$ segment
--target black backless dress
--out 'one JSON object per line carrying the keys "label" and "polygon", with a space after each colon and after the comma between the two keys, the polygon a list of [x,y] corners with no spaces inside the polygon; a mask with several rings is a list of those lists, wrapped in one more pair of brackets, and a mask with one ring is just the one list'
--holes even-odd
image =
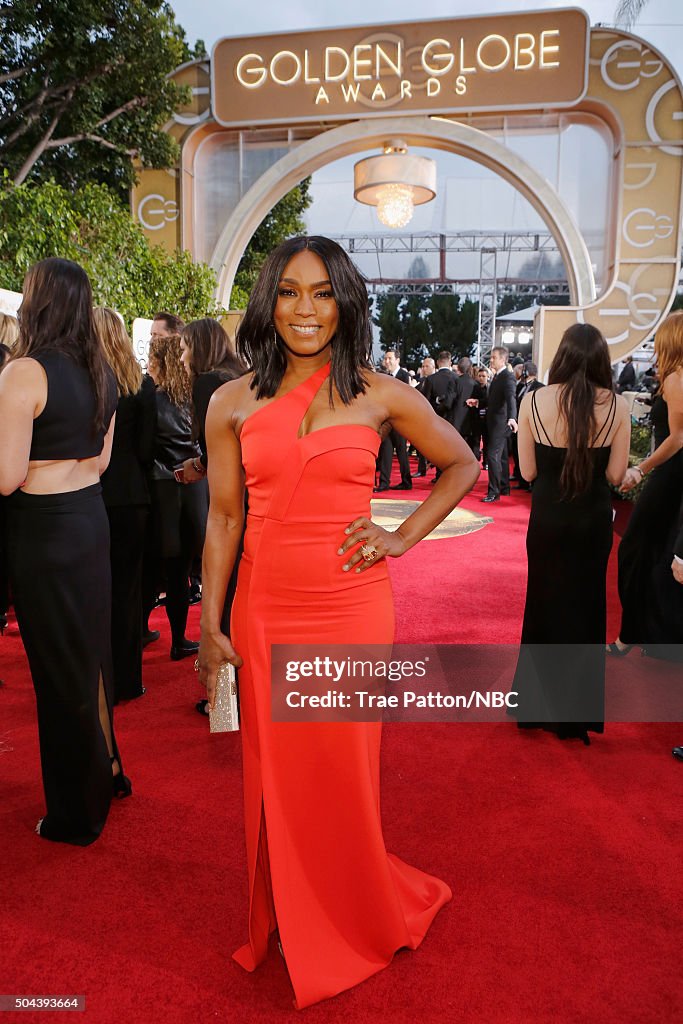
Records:
{"label": "black backless dress", "polygon": [[[101,674],[112,724],[113,685],[110,634],[111,591],[108,520],[101,494],[100,483],[72,492],[33,495],[18,489],[7,500],[7,529],[10,577],[18,622],[29,663],[36,695],[42,773],[47,810],[39,834],[48,839],[84,846],[96,840],[104,827],[113,792],[112,764],[99,718],[99,682]],[[30,460],[86,459],[101,453],[105,431],[93,432],[94,397],[87,370],[64,353],[54,350],[34,355],[47,374],[48,396],[44,412],[35,420]],[[105,423],[109,423],[116,406],[116,384],[110,372]],[[114,753],[123,772],[120,754],[113,738]]]}
{"label": "black backless dress", "polygon": [[553,446],[538,414],[534,392],[531,406],[537,438],[545,437],[545,443],[535,442],[537,476],[533,484],[531,512],[527,535],[528,581],[519,658],[513,688],[519,695],[515,716],[522,725],[539,725],[556,732],[562,739],[577,735],[587,741],[587,731],[603,732],[606,617],[606,571],[613,538],[611,493],[605,475],[611,449],[603,443],[609,435],[616,412],[615,397],[590,451],[593,467],[592,481],[586,492],[572,500],[563,499],[559,484],[567,449]]}
{"label": "black backless dress", "polygon": [[[622,607],[622,619],[619,637],[623,643],[641,645],[647,654],[673,661],[683,661],[683,587],[674,578],[671,570],[674,548],[683,510],[683,448],[651,472],[636,503],[618,552],[619,578],[619,594]],[[660,394],[654,399],[651,416],[657,449],[669,434],[668,411],[664,398]]]}

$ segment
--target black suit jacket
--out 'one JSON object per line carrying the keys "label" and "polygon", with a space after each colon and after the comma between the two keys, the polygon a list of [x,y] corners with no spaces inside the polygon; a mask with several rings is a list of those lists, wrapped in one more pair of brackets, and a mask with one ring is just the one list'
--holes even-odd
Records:
{"label": "black suit jacket", "polygon": [[490,437],[493,433],[504,433],[508,419],[517,419],[516,398],[516,384],[514,376],[509,370],[505,369],[498,372],[491,382],[488,389],[487,422]]}
{"label": "black suit jacket", "polygon": [[450,369],[442,367],[426,379],[423,394],[437,413],[452,423],[453,408],[457,390],[457,380],[455,375]]}
{"label": "black suit jacket", "polygon": [[456,377],[456,392],[453,403],[451,421],[454,427],[462,434],[465,428],[469,427],[469,416],[470,410],[466,403],[467,399],[473,397],[475,382],[473,378],[467,374]]}
{"label": "black suit jacket", "polygon": [[407,371],[402,367],[400,367],[395,375],[395,379],[399,380],[404,383],[410,384],[410,376]]}
{"label": "black suit jacket", "polygon": [[110,463],[101,480],[105,506],[140,505],[149,504],[150,499],[147,481],[147,471],[153,460],[156,425],[156,402],[154,381],[145,374],[139,392],[132,396],[121,397],[118,402]]}
{"label": "black suit jacket", "polygon": [[517,395],[517,411],[519,412],[523,398],[528,394],[531,394],[535,391],[545,386],[542,382],[535,378],[534,380],[527,382]]}
{"label": "black suit jacket", "polygon": [[632,389],[635,385],[636,381],[636,370],[633,363],[626,363],[619,376],[618,381],[617,389],[620,393],[624,391]]}

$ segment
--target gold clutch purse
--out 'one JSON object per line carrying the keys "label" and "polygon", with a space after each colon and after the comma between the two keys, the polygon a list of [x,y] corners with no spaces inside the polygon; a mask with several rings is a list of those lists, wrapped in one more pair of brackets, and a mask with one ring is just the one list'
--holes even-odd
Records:
{"label": "gold clutch purse", "polygon": [[233,731],[239,731],[239,720],[236,679],[234,666],[226,661],[221,664],[216,677],[216,688],[214,700],[214,709],[209,712],[210,726],[210,733]]}

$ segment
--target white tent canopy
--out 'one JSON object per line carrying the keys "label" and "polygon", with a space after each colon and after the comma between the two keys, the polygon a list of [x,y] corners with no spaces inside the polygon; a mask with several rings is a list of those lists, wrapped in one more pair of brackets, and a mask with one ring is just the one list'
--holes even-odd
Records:
{"label": "white tent canopy", "polygon": [[507,323],[532,324],[536,313],[540,307],[535,304],[529,307],[496,317],[496,323]]}

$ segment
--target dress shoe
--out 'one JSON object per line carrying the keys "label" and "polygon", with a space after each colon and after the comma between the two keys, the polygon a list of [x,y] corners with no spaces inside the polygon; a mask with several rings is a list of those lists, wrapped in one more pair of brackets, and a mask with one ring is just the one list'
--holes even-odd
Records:
{"label": "dress shoe", "polygon": [[195,710],[201,715],[208,718],[209,714],[208,706],[209,702],[208,699],[203,699],[195,704]]}
{"label": "dress shoe", "polygon": [[395,490],[408,490],[412,489],[412,481],[408,481],[410,482],[397,484],[395,485],[391,485],[390,489]]}
{"label": "dress shoe", "polygon": [[526,483],[516,483],[512,485],[512,489],[517,490],[530,491],[530,485]]}
{"label": "dress shoe", "polygon": [[503,496],[510,496],[510,490],[509,488],[507,489],[503,489],[500,491],[500,495]]}
{"label": "dress shoe", "polygon": [[112,767],[112,774],[115,766],[119,769],[117,773],[112,775],[113,783],[113,791],[116,798],[122,799],[132,795],[132,785],[130,780],[121,770],[119,762],[115,756],[111,756],[110,760]]}
{"label": "dress shoe", "polygon": [[482,502],[487,503],[496,502],[500,500],[500,495],[496,494],[487,495],[481,499]]}
{"label": "dress shoe", "polygon": [[425,477],[427,476],[426,472],[416,472],[412,474],[412,478]]}
{"label": "dress shoe", "polygon": [[616,657],[624,657],[628,655],[634,645],[631,644],[621,647],[615,642],[606,645],[606,653]]}
{"label": "dress shoe", "polygon": [[672,749],[672,755],[677,759],[683,761],[683,746],[679,746]]}
{"label": "dress shoe", "polygon": [[170,656],[171,660],[176,661],[196,654],[199,649],[199,643],[185,639],[183,639],[180,643],[172,646],[170,652]]}
{"label": "dress shoe", "polygon": [[199,603],[202,599],[201,588],[198,584],[194,584],[190,589],[189,604],[192,605]]}
{"label": "dress shoe", "polygon": [[373,488],[373,493],[377,493],[385,491],[386,491],[390,488],[387,486],[380,486]]}
{"label": "dress shoe", "polygon": [[142,634],[142,644],[143,648],[156,641],[160,638],[160,632],[157,630],[148,630]]}

